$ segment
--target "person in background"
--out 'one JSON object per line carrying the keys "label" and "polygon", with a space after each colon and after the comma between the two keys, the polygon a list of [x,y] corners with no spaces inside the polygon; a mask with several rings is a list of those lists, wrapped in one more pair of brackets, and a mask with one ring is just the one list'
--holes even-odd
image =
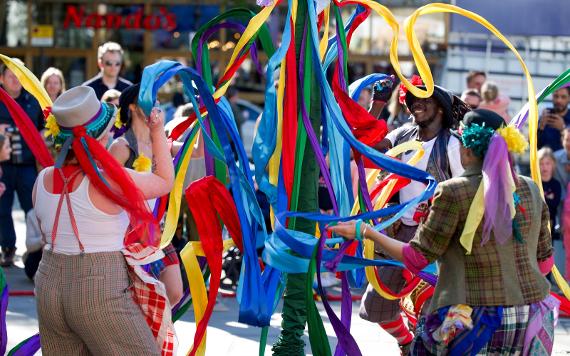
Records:
{"label": "person in background", "polygon": [[481,89],[481,96],[483,100],[477,108],[490,110],[497,113],[504,119],[505,123],[509,122],[511,118],[508,112],[509,107],[510,103],[510,99],[507,95],[500,94],[499,89],[496,83],[490,81],[486,81],[483,85]]}
{"label": "person in background", "polygon": [[400,93],[400,87],[398,84],[395,89],[394,89],[387,105],[388,110],[390,114],[388,118],[387,123],[389,131],[396,129],[406,124],[410,124],[412,122],[411,118],[410,113],[407,107],[399,101]]}
{"label": "person in background", "polygon": [[467,89],[474,89],[479,93],[481,93],[482,84],[483,85],[487,78],[486,73],[482,71],[470,71],[467,76],[466,79],[466,83]]}
{"label": "person in background", "polygon": [[550,215],[550,227],[554,252],[554,257],[555,263],[561,271],[565,270],[564,266],[565,259],[563,242],[557,228],[556,230],[558,213],[562,197],[562,184],[553,176],[556,168],[556,160],[551,149],[547,147],[543,147],[537,153],[539,161],[541,178],[545,200],[548,206]]}
{"label": "person in background", "polygon": [[[113,127],[115,140],[111,145],[109,149],[110,154],[123,166],[141,172],[152,172],[153,146],[150,128],[147,123],[148,118],[138,105],[138,97],[140,89],[140,84],[135,84],[122,91],[119,100],[120,120],[123,125],[121,129]],[[166,289],[171,305],[176,305],[183,296],[181,271],[179,258],[173,245],[169,244],[163,250],[166,257],[149,265],[149,269],[154,276],[165,284]],[[156,199],[148,200],[149,209],[153,209]]]}
{"label": "person in background", "polygon": [[537,146],[539,149],[544,146],[548,146],[555,152],[562,148],[561,139],[563,130],[570,125],[570,111],[567,109],[570,102],[570,87],[562,87],[553,92],[552,97],[552,102],[553,106],[544,110],[540,116],[537,137]]}
{"label": "person in background", "polygon": [[565,189],[570,180],[570,128],[563,129],[562,138],[562,142],[563,148],[560,149],[554,152],[554,156],[556,164],[555,172],[554,177],[561,183],[563,191],[563,196],[567,195]]}
{"label": "person in background", "polygon": [[[5,134],[0,133],[0,162],[2,162],[6,161],[10,159],[11,150],[9,137],[4,135]],[[6,189],[6,188],[5,184],[1,181],[2,177],[2,169],[0,165],[0,197],[1,197]]]}
{"label": "person in background", "polygon": [[119,76],[122,67],[124,51],[118,43],[112,42],[107,42],[99,46],[97,61],[100,72],[94,77],[82,84],[84,86],[90,86],[96,91],[97,98],[101,99],[105,92],[110,89],[115,89],[121,92],[131,85],[131,82]]}
{"label": "person in background", "polygon": [[[16,249],[16,234],[12,217],[12,211],[15,194],[17,194],[20,205],[26,214],[32,207],[32,190],[37,174],[36,162],[31,150],[22,137],[19,130],[4,104],[0,102],[0,131],[10,134],[11,156],[9,160],[2,163],[1,168],[3,172],[2,182],[6,185],[4,193],[0,198],[0,243],[2,247],[2,258],[0,262],[1,266],[8,267],[13,265]],[[3,88],[24,110],[33,123],[34,128],[40,132],[43,128],[43,112],[38,102],[31,94],[24,90],[15,74],[3,64],[0,68],[0,80]],[[22,65],[21,60],[13,59]]]}
{"label": "person in background", "polygon": [[52,102],[60,95],[66,90],[65,80],[62,72],[58,69],[53,67],[49,67],[46,71],[44,71],[41,77],[40,82],[45,89],[49,96]]}
{"label": "person in background", "polygon": [[366,87],[361,91],[359,96],[358,99],[358,104],[362,107],[366,109],[370,108],[370,103],[372,99],[372,91],[370,88]]}
{"label": "person in background", "polygon": [[465,89],[461,95],[461,100],[462,100],[473,109],[477,109],[481,103],[482,99],[480,94],[479,93],[476,89]]}
{"label": "person in background", "polygon": [[103,95],[101,99],[101,101],[115,105],[117,108],[119,105],[119,100],[121,93],[121,92],[115,89],[108,89]]}

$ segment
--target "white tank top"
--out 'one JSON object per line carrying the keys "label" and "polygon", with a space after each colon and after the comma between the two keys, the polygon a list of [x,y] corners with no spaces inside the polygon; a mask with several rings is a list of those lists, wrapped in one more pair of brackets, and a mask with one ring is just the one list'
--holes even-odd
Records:
{"label": "white tank top", "polygon": [[[105,213],[95,207],[89,196],[89,178],[85,176],[75,191],[69,193],[73,212],[76,222],[80,240],[84,247],[84,253],[91,253],[120,251],[123,247],[123,240],[129,224],[128,216],[124,210],[114,215]],[[61,194],[54,194],[47,191],[44,185],[44,177],[47,170],[52,168],[46,168],[39,173],[35,202],[35,210],[40,223],[41,230],[46,240],[45,248],[54,252],[69,255],[77,255],[81,253],[80,247],[71,225],[71,221],[67,207],[66,199],[64,198],[62,203],[54,246],[51,245],[51,237],[58,204]]]}

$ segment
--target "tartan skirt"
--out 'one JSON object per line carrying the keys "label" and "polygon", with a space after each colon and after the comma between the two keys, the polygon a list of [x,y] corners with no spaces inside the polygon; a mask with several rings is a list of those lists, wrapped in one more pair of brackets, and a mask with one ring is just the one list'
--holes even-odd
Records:
{"label": "tartan skirt", "polygon": [[421,319],[418,325],[416,335],[411,348],[411,355],[445,355],[449,354],[504,355],[518,354],[527,355],[550,355],[553,347],[555,321],[559,302],[554,298],[549,296],[543,300],[529,305],[502,307],[474,307],[471,316],[474,327],[458,332],[447,345],[441,342],[435,341],[431,334],[442,324],[449,307],[443,308]]}
{"label": "tartan skirt", "polygon": [[135,303],[132,297],[126,262],[122,252],[89,253],[82,255],[64,255],[45,250],[35,280],[35,290],[42,350],[42,355],[160,355],[157,344],[140,308]]}

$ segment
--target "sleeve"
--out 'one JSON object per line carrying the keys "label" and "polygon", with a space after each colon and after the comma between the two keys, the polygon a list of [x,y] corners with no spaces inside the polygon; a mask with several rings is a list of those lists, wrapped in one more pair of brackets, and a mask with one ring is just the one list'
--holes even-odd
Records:
{"label": "sleeve", "polygon": [[176,265],[180,264],[178,256],[176,252],[176,250],[172,244],[171,242],[170,244],[166,246],[163,250],[165,256],[162,259],[164,266]]}
{"label": "sleeve", "polygon": [[451,240],[455,234],[459,219],[458,200],[453,188],[448,184],[440,184],[436,189],[429,214],[425,222],[419,225],[418,229],[414,237],[410,242],[410,246],[423,255],[430,264],[445,253]]}
{"label": "sleeve", "polygon": [[385,137],[385,139],[388,139],[392,145],[393,147],[399,134],[407,128],[404,126],[402,126],[398,128],[389,132]]}
{"label": "sleeve", "polygon": [[455,137],[452,136],[449,141],[448,146],[448,158],[452,177],[457,177],[463,174],[464,169],[461,163],[460,144],[459,140]]}
{"label": "sleeve", "polygon": [[549,210],[547,205],[545,201],[541,199],[542,208],[541,215],[541,223],[537,247],[537,260],[540,262],[545,260],[550,257],[553,253],[551,231],[549,226],[550,220]]}

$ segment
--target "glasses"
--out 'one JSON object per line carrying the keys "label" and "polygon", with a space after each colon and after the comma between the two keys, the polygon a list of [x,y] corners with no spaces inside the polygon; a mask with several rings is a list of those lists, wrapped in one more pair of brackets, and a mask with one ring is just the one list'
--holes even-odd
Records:
{"label": "glasses", "polygon": [[121,61],[115,61],[117,62],[111,61],[106,60],[105,62],[104,60],[104,65],[109,67],[111,66],[120,67],[122,63]]}

